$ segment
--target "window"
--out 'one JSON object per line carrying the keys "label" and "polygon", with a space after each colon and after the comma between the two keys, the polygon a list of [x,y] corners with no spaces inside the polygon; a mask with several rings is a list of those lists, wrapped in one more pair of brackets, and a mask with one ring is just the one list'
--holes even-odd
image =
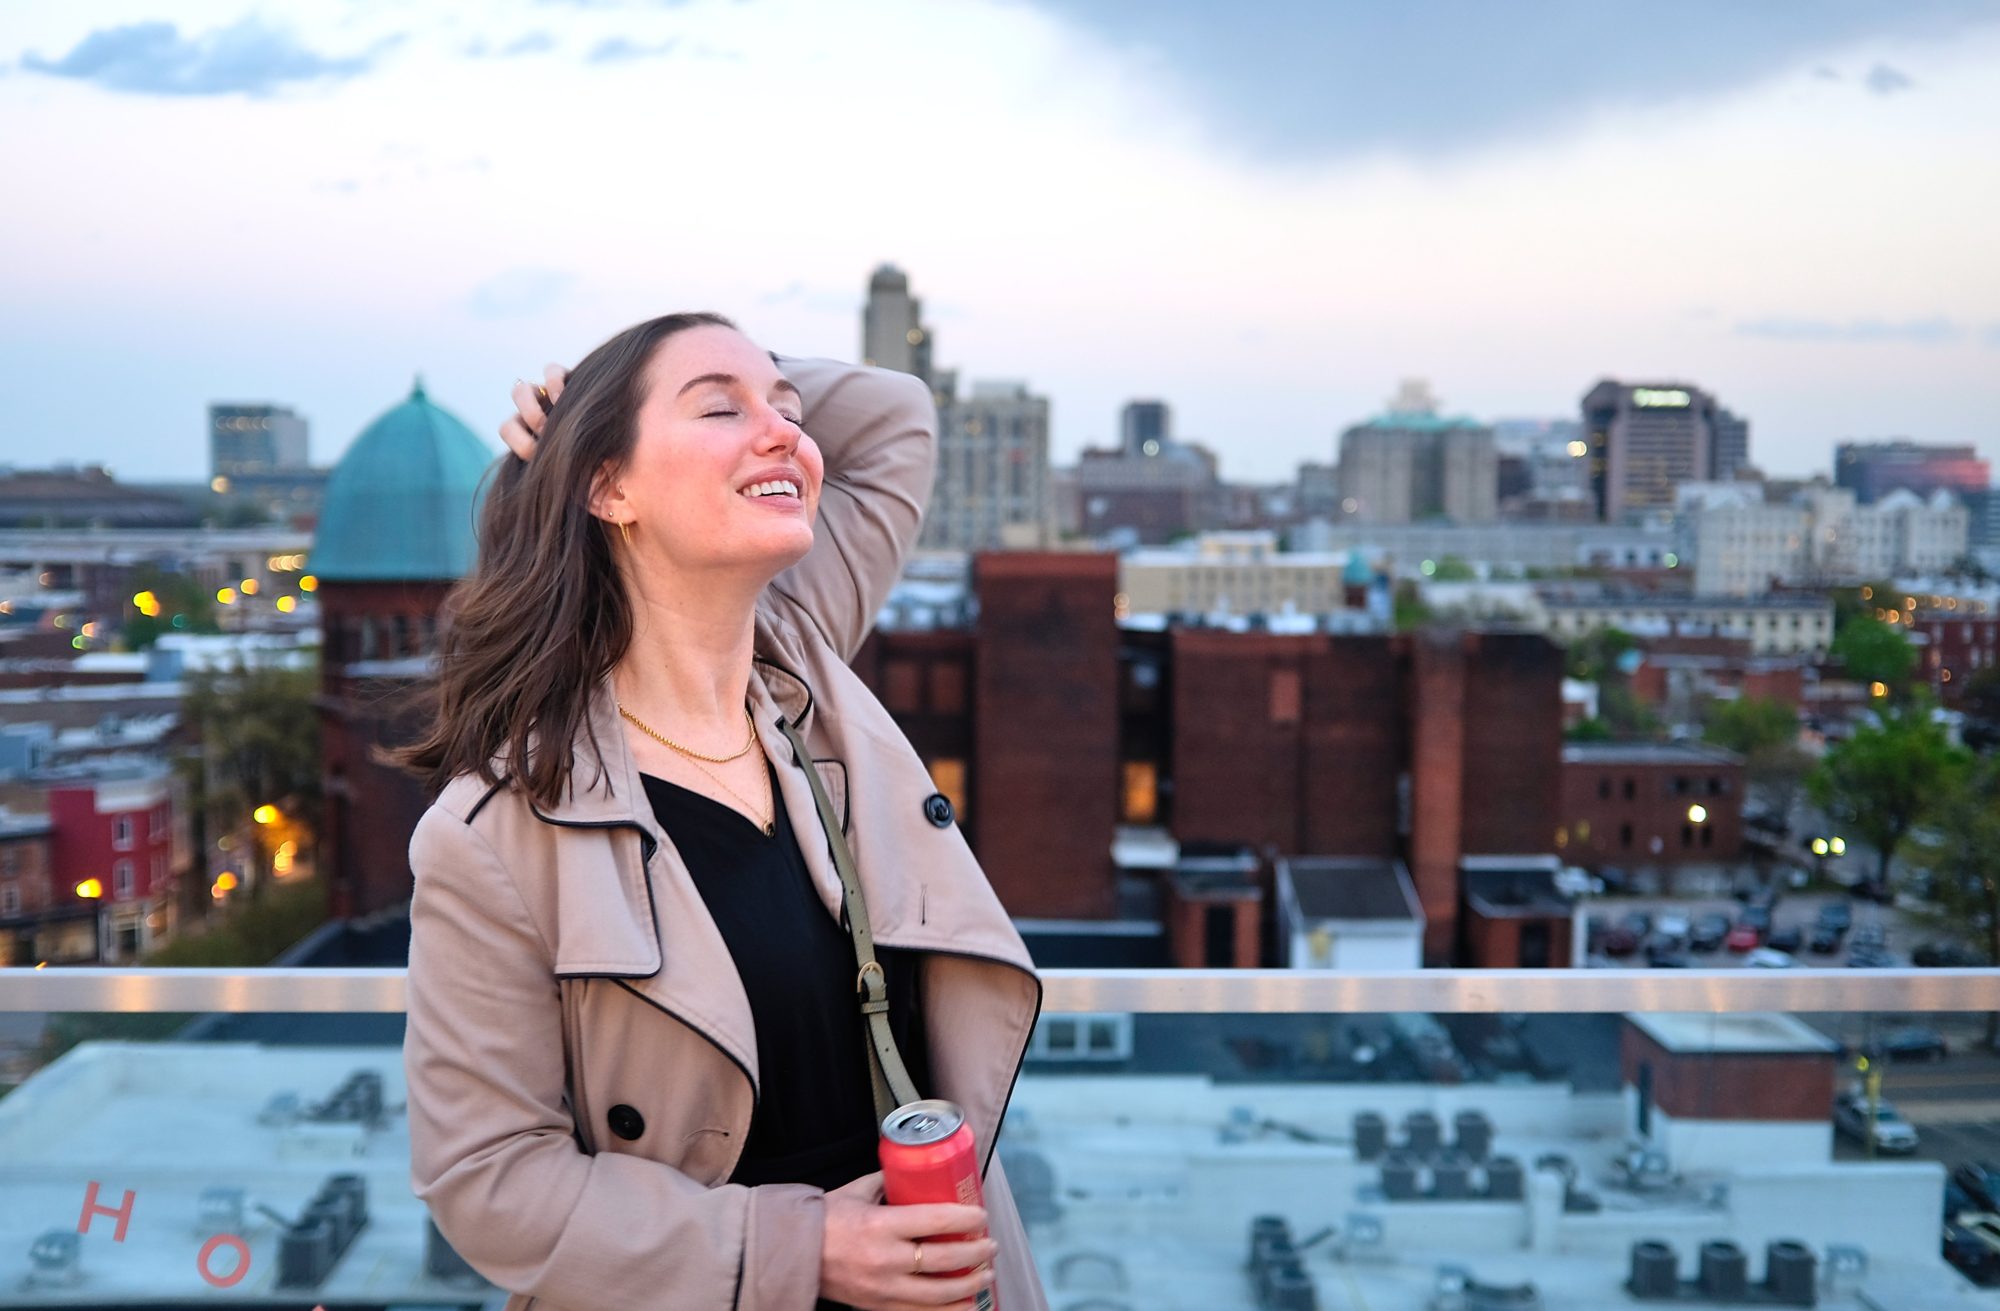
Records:
{"label": "window", "polygon": [[1273,724],[1288,724],[1297,723],[1301,717],[1301,705],[1302,697],[1300,673],[1295,669],[1272,670],[1270,685],[1270,719]]}
{"label": "window", "polygon": [[19,885],[9,882],[0,885],[0,917],[14,917],[20,913],[21,903]]}
{"label": "window", "polygon": [[893,713],[914,713],[922,710],[921,668],[915,661],[907,659],[892,659],[884,665],[884,704]]}
{"label": "window", "polygon": [[114,896],[118,898],[130,898],[134,892],[134,863],[128,859],[115,862],[113,869],[113,884]]}
{"label": "window", "polygon": [[1719,795],[1724,791],[1722,778],[1716,776],[1710,776],[1707,780],[1707,786],[1708,794],[1712,796]]}
{"label": "window", "polygon": [[119,815],[113,821],[113,847],[118,850],[128,850],[133,846],[135,826],[131,815]]}
{"label": "window", "polygon": [[1681,829],[1681,844],[1684,849],[1694,846],[1694,831],[1692,826],[1684,824]]}
{"label": "window", "polygon": [[1043,1016],[1038,1022],[1028,1050],[1029,1059],[1076,1061],[1117,1061],[1129,1058],[1132,1048],[1132,1017],[1121,1013]]}
{"label": "window", "polygon": [[966,704],[966,669],[963,664],[952,661],[940,661],[930,666],[929,673],[931,708],[934,712],[946,714],[962,714]]}
{"label": "window", "polygon": [[1713,828],[1709,825],[1703,825],[1700,829],[1700,846],[1704,848],[1711,848],[1713,844],[1712,840]]}
{"label": "window", "polygon": [[929,771],[934,785],[950,802],[958,821],[962,826],[967,815],[966,780],[966,769],[964,760],[952,758],[939,758],[929,762]]}
{"label": "window", "polygon": [[1155,822],[1157,815],[1157,765],[1150,761],[1126,761],[1122,767],[1122,818],[1125,823],[1148,824]]}
{"label": "window", "polygon": [[1636,780],[1630,776],[1623,780],[1622,791],[1622,797],[1626,800],[1634,800],[1636,792]]}
{"label": "window", "polygon": [[10,846],[0,850],[0,875],[14,875],[19,871],[20,861],[20,853],[18,849]]}
{"label": "window", "polygon": [[1598,797],[1602,800],[1608,800],[1611,796],[1611,781],[1608,776],[1600,776],[1598,783]]}
{"label": "window", "polygon": [[1621,849],[1631,849],[1633,842],[1633,831],[1630,823],[1622,823],[1620,827],[1619,837]]}

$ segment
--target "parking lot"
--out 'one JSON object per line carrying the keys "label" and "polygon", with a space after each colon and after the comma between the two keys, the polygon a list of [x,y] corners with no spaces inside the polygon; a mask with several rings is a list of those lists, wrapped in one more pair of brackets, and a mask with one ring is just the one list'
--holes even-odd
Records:
{"label": "parking lot", "polygon": [[[1931,936],[1908,925],[1894,909],[1838,893],[1813,892],[1782,894],[1770,909],[1770,930],[1759,936],[1758,945],[1793,932],[1798,936],[1797,950],[1784,952],[1793,964],[1825,968],[1850,965],[1857,940],[1879,932],[1881,944],[1878,965],[1909,965],[1912,952]],[[1655,930],[1662,920],[1677,917],[1692,928],[1708,917],[1722,917],[1733,928],[1742,924],[1749,906],[1729,896],[1691,897],[1622,897],[1596,897],[1583,904],[1587,922],[1600,919],[1608,929],[1616,929],[1636,914],[1646,916],[1649,930],[1625,951],[1618,942],[1605,942],[1603,934],[1587,935],[1583,964],[1602,968],[1652,968],[1660,958]],[[1754,948],[1734,949],[1722,943],[1704,950],[1702,944],[1684,942],[1671,952],[1680,965],[1697,968],[1731,968],[1772,961],[1770,957],[1754,955]],[[1833,952],[1814,952],[1811,947],[1823,906],[1846,907],[1852,922]],[[1588,948],[1591,935],[1599,938],[1594,950]]]}

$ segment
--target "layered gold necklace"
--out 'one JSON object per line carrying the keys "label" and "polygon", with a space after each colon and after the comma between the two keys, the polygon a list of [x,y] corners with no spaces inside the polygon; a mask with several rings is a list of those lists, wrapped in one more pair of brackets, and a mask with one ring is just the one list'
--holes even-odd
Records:
{"label": "layered gold necklace", "polygon": [[767,765],[760,773],[763,785],[764,804],[760,807],[750,801],[702,763],[727,764],[748,754],[757,742],[754,723],[746,706],[744,713],[747,735],[745,743],[733,753],[722,756],[705,755],[676,742],[647,724],[618,702],[617,707],[620,715],[650,737],[687,759],[728,794],[749,809],[762,833],[767,837],[775,836],[775,804]]}

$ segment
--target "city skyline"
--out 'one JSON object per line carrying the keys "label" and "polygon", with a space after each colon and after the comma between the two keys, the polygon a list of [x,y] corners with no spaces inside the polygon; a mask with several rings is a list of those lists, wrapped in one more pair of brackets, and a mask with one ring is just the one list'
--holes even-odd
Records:
{"label": "city skyline", "polygon": [[[1342,429],[1377,413],[1401,378],[1428,377],[1454,414],[1569,418],[1597,379],[1684,380],[1723,397],[1753,425],[1751,461],[1775,475],[1830,471],[1836,442],[1902,437],[2000,452],[2000,274],[1980,231],[2000,192],[1984,158],[2000,108],[2000,13],[1974,5],[1828,6],[1745,33],[1724,6],[1690,5],[1670,33],[1640,6],[1554,7],[1495,34],[1476,8],[1440,0],[1408,19],[1281,5],[1224,34],[1196,6],[1164,5],[1145,28],[1087,0],[872,6],[871,20],[783,1],[655,7],[548,3],[245,9],[216,2],[160,8],[119,0],[81,14],[8,6],[0,49],[0,112],[52,126],[19,139],[20,174],[37,182],[0,221],[21,261],[0,315],[24,449],[101,462],[134,480],[200,477],[210,402],[275,401],[311,421],[313,460],[327,465],[422,372],[433,395],[492,443],[509,384],[651,312],[717,307],[775,349],[853,358],[869,272],[886,260],[906,270],[936,335],[935,364],[967,380],[1021,378],[1050,400],[1051,457],[1116,444],[1122,404],[1154,395],[1173,405],[1177,434],[1213,447],[1231,479],[1270,481],[1332,456]],[[1342,74],[1259,99],[1242,79],[1248,50],[1269,49],[1282,81],[1301,58],[1273,46],[1281,27]],[[1461,91],[1357,114],[1372,87],[1421,74]],[[1355,73],[1356,50],[1378,52],[1384,72]],[[1506,38],[1506,59],[1455,48]]]}

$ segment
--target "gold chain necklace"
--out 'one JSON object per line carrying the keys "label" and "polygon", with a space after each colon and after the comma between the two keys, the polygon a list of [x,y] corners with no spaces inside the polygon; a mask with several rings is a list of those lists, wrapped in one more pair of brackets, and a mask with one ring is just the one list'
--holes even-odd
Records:
{"label": "gold chain necklace", "polygon": [[703,756],[673,742],[634,716],[620,704],[618,708],[621,715],[650,736],[684,756],[701,772],[750,811],[752,820],[766,838],[775,836],[775,804],[767,765],[760,775],[763,783],[764,803],[761,807],[751,802],[714,772],[699,762],[706,760],[713,763],[726,763],[745,755],[756,742],[754,726],[746,706],[745,714],[751,730],[750,739],[743,748],[730,756],[722,758]]}
{"label": "gold chain necklace", "polygon": [[717,764],[730,763],[748,753],[756,741],[754,725],[747,706],[744,710],[747,734],[745,743],[735,752],[725,756],[713,756],[702,754],[675,742],[647,724],[617,702],[619,713],[649,736],[678,753],[696,760]]}

